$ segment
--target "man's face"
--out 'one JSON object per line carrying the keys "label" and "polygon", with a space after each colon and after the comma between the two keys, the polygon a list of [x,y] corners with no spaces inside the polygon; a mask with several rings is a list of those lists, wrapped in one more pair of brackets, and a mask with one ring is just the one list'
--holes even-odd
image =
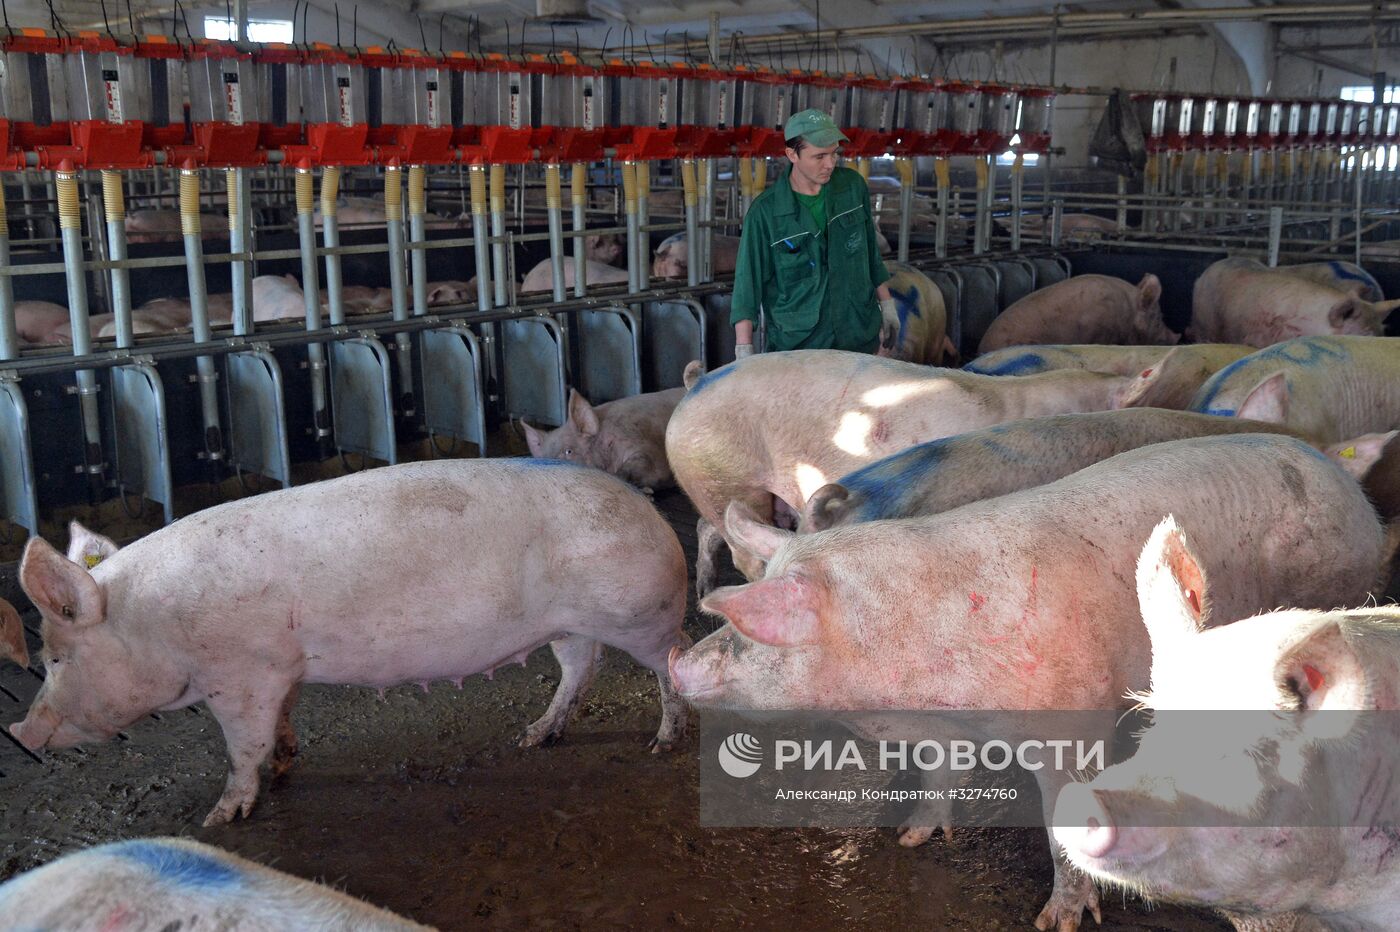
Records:
{"label": "man's face", "polygon": [[804,146],[800,154],[791,148],[786,148],[786,154],[793,166],[793,171],[811,185],[823,186],[828,182],[837,164],[838,144],[826,147]]}

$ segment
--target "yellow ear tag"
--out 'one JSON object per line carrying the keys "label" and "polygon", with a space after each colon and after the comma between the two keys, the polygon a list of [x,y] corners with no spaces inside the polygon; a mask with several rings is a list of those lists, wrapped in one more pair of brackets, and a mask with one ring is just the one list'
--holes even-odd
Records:
{"label": "yellow ear tag", "polygon": [[1356,448],[1353,446],[1340,450],[1339,457],[1346,459],[1354,459],[1356,456]]}
{"label": "yellow ear tag", "polygon": [[101,555],[95,554],[85,554],[84,557],[86,568],[90,570],[100,563],[103,559]]}

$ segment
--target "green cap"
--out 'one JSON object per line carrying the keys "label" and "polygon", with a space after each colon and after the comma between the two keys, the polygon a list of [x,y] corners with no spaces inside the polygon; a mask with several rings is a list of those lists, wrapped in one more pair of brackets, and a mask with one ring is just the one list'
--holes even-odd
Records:
{"label": "green cap", "polygon": [[790,140],[800,137],[805,139],[810,144],[817,147],[828,147],[848,140],[827,112],[817,109],[808,109],[792,115],[785,124],[784,138]]}

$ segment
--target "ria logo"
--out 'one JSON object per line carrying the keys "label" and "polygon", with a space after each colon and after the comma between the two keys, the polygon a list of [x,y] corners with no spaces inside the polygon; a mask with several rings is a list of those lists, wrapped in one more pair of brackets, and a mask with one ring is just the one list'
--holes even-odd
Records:
{"label": "ria logo", "polygon": [[719,763],[724,772],[733,778],[746,778],[753,775],[760,768],[762,757],[761,744],[757,738],[746,733],[733,733],[720,746],[717,753]]}

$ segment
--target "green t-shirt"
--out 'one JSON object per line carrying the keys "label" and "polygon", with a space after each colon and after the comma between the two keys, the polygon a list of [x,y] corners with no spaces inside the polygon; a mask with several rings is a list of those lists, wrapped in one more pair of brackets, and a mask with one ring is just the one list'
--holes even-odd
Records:
{"label": "green t-shirt", "polygon": [[824,233],[826,225],[825,185],[823,186],[816,195],[808,195],[797,192],[793,192],[798,201],[807,209],[813,218],[818,230]]}

